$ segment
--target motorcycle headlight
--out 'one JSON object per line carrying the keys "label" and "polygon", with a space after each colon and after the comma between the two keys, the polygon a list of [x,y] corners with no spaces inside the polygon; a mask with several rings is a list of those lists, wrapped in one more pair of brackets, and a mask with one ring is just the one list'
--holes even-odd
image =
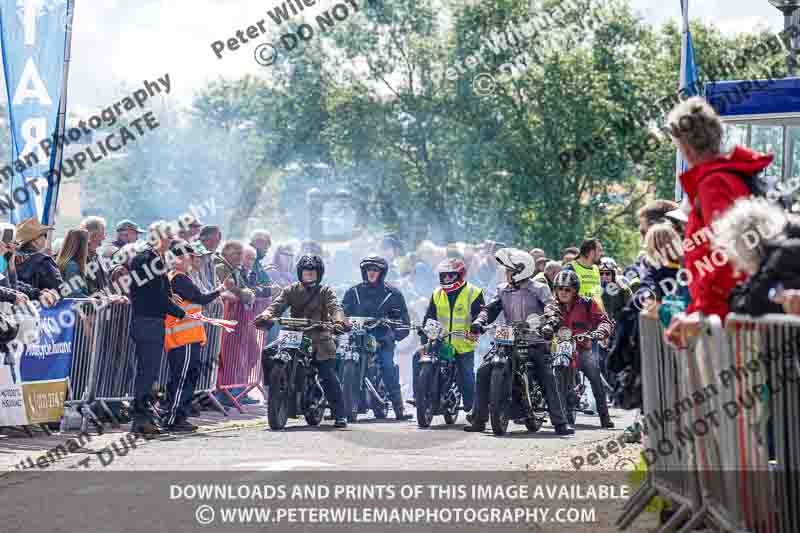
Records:
{"label": "motorcycle headlight", "polygon": [[378,345],[377,341],[375,337],[371,335],[367,335],[365,342],[365,345],[368,351],[373,351],[371,352],[377,351],[377,345]]}

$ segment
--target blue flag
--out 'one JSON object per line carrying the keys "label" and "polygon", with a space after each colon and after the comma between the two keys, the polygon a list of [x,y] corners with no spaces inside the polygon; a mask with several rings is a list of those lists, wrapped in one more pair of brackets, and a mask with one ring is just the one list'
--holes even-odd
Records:
{"label": "blue flag", "polygon": [[[696,96],[699,78],[695,62],[694,51],[691,34],[689,27],[688,8],[688,0],[680,0],[683,20],[680,75],[679,90],[691,96]],[[684,161],[679,149],[676,158],[676,174],[675,197],[677,202],[681,202],[683,196],[683,192],[679,177],[683,173],[687,170],[688,164]]]}
{"label": "blue flag", "polygon": [[[39,214],[37,203],[41,203],[42,218],[45,223],[53,223],[49,215],[53,210],[57,197],[60,151],[54,142],[48,150],[41,149],[41,141],[56,134],[63,125],[65,105],[65,55],[74,0],[0,0],[0,36],[3,52],[3,66],[8,97],[12,147],[10,163],[0,162],[0,178],[9,188],[0,206],[3,212],[10,209],[10,221],[16,223]],[[47,188],[34,181],[41,178],[47,178]]]}

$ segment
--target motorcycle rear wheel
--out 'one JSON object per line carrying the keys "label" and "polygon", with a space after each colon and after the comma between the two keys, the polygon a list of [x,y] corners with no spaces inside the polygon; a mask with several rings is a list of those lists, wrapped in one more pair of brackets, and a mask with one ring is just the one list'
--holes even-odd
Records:
{"label": "motorcycle rear wheel", "polygon": [[429,364],[422,364],[419,373],[417,386],[418,396],[414,398],[416,402],[417,422],[419,427],[426,428],[430,426],[433,418],[433,403],[430,397],[432,387],[433,373],[433,367]]}
{"label": "motorcycle rear wheel", "polygon": [[495,367],[492,371],[491,375],[490,390],[490,420],[492,428],[494,434],[500,436],[506,433],[509,421],[507,409],[508,409],[508,398],[506,382],[506,373],[504,367]]}
{"label": "motorcycle rear wheel", "polygon": [[289,388],[287,370],[284,365],[274,365],[270,373],[269,381],[268,404],[268,424],[272,430],[279,430],[284,428],[288,419],[288,406]]}
{"label": "motorcycle rear wheel", "polygon": [[535,433],[541,428],[543,421],[541,418],[533,417],[534,418],[529,418],[525,420],[525,425],[529,432]]}

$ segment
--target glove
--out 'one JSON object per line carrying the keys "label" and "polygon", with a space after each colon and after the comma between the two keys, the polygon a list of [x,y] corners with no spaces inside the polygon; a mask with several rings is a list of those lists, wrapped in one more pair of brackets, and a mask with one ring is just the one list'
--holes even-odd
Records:
{"label": "glove", "polygon": [[554,336],[554,332],[553,328],[549,325],[545,325],[540,328],[540,333],[541,337],[545,340],[551,340]]}
{"label": "glove", "polygon": [[606,333],[598,330],[595,330],[589,335],[591,339],[596,340],[600,340],[605,338],[606,337]]}
{"label": "glove", "polygon": [[421,345],[422,344],[426,344],[430,341],[429,340],[426,334],[421,330],[419,330],[418,333]]}
{"label": "glove", "polygon": [[349,329],[345,323],[339,321],[334,324],[334,328],[333,329],[335,334],[340,335],[348,331],[349,331]]}
{"label": "glove", "polygon": [[253,323],[257,329],[262,329],[267,330],[271,329],[274,324],[274,322],[271,317],[267,317],[259,315],[256,318]]}
{"label": "glove", "polygon": [[478,321],[474,322],[473,322],[470,328],[471,333],[479,335],[484,333],[485,331],[485,326],[482,322]]}

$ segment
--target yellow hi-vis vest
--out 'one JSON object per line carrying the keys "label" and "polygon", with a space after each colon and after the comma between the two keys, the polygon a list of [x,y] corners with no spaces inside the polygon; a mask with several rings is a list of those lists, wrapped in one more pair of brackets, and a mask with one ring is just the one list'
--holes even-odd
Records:
{"label": "yellow hi-vis vest", "polygon": [[[455,308],[451,310],[447,293],[441,288],[436,289],[434,293],[434,302],[437,314],[437,320],[443,324],[445,332],[469,332],[472,320],[471,313],[471,306],[481,293],[481,289],[470,284],[466,283],[456,299]],[[478,342],[459,337],[453,337],[449,340],[457,353],[473,352]]]}
{"label": "yellow hi-vis vest", "polygon": [[[187,318],[179,319],[168,314],[165,319],[165,350],[167,351],[182,346],[195,343],[205,344],[207,340],[205,329],[201,322]],[[202,306],[184,299],[180,307],[188,314],[198,313],[202,311]],[[170,283],[178,273],[174,271],[168,274]]]}

